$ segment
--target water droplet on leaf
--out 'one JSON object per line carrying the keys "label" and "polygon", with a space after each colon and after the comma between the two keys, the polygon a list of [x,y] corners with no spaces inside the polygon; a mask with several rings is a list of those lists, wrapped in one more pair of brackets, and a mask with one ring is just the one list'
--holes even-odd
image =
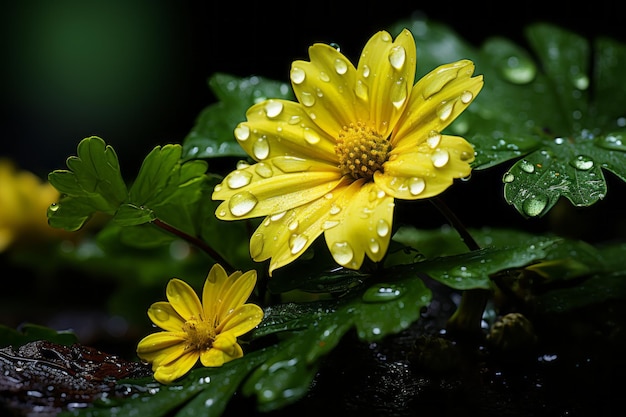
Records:
{"label": "water droplet on leaf", "polygon": [[579,170],[586,171],[594,167],[594,162],[590,157],[583,155],[579,155],[569,163],[573,166],[573,167]]}
{"label": "water droplet on leaf", "polygon": [[371,287],[366,290],[363,295],[361,299],[365,302],[374,303],[379,303],[392,301],[397,299],[403,295],[403,289],[401,286],[394,284],[380,284]]}
{"label": "water droplet on leaf", "polygon": [[548,197],[543,194],[536,194],[531,196],[525,200],[522,205],[523,212],[530,217],[534,217],[539,216],[543,212],[546,207],[548,203]]}

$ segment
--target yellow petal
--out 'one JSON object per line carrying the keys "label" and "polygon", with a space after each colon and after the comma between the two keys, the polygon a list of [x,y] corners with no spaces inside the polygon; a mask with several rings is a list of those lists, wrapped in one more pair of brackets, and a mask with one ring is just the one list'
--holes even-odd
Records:
{"label": "yellow petal", "polygon": [[177,332],[182,331],[182,326],[184,325],[185,321],[173,308],[170,303],[162,301],[151,304],[147,314],[153,323],[162,329],[172,332]]}
{"label": "yellow petal", "polygon": [[454,179],[467,177],[471,172],[470,164],[474,158],[474,151],[471,145],[461,137],[441,135],[438,147],[433,149],[426,145],[420,145],[417,151],[403,153],[392,158],[384,164],[384,172],[376,172],[374,178],[377,185],[387,193],[396,198],[410,200],[428,198],[439,194],[451,185]]}
{"label": "yellow petal", "polygon": [[200,358],[202,364],[207,367],[218,367],[223,365],[223,364],[243,356],[243,351],[238,343],[227,340],[220,340],[220,336],[216,339],[217,347],[214,342],[214,347],[201,353]]}
{"label": "yellow petal", "polygon": [[[231,220],[263,216],[283,211],[309,202],[320,197],[333,189],[340,180],[342,175],[337,166],[314,160],[291,157],[278,157],[262,163],[264,169],[269,168],[274,174],[265,178],[257,172],[261,163],[234,172],[228,175],[222,183],[216,186],[212,198],[216,200],[226,200],[216,208],[216,216],[222,220]],[[248,184],[234,189],[231,179],[233,175],[247,175],[249,179]]]}
{"label": "yellow petal", "polygon": [[183,343],[185,340],[185,332],[157,332],[144,337],[138,344],[137,352],[142,355],[166,349],[175,345]]}
{"label": "yellow petal", "polygon": [[290,210],[278,212],[267,217],[257,229],[250,240],[250,254],[256,262],[271,258],[269,269],[270,275],[273,270],[289,263],[301,255],[325,229],[332,227],[339,223],[333,218],[338,207],[335,202],[349,183],[349,180],[342,179],[338,186],[333,190],[320,198],[309,203]]}
{"label": "yellow petal", "polygon": [[391,140],[393,147],[391,154],[398,154],[411,150],[417,145],[426,141],[428,137],[440,132],[452,122],[474,99],[480,91],[483,85],[482,76],[472,77],[474,65],[470,60],[462,60],[449,64],[443,65],[432,71],[417,82],[411,92],[408,106],[403,116],[398,122],[397,127],[392,134]]}
{"label": "yellow petal", "polygon": [[374,261],[380,261],[386,253],[389,243],[393,218],[394,201],[392,196],[386,194],[374,182],[364,183],[361,179],[352,183],[342,194],[337,204],[342,208],[341,212],[338,216],[339,221],[338,225],[325,231],[325,240],[332,255],[336,262],[343,266],[353,269],[357,269],[361,266],[365,254]]}
{"label": "yellow petal", "polygon": [[247,121],[239,124],[235,130],[235,137],[246,152],[257,161],[263,161],[285,155],[315,159],[328,162],[336,161],[336,157],[334,152],[335,140],[321,129],[309,116],[301,104],[289,101],[273,99],[256,104],[249,108],[246,114]]}
{"label": "yellow petal", "polygon": [[[202,298],[202,303],[204,311],[204,318],[212,324],[217,316],[218,303],[224,287],[228,285],[229,277],[223,267],[219,264],[214,264],[208,274],[203,287]],[[241,272],[234,273],[238,276],[242,273]]]}
{"label": "yellow petal", "polygon": [[201,303],[197,295],[191,286],[184,281],[174,278],[169,281],[166,290],[166,295],[173,309],[185,320],[193,318],[200,319],[203,310]]}
{"label": "yellow petal", "polygon": [[365,102],[368,110],[364,119],[372,122],[375,129],[382,137],[386,137],[397,122],[408,103],[408,99],[414,80],[416,65],[416,50],[414,36],[405,28],[394,41],[389,33],[385,31],[380,31],[371,38],[363,49],[357,71],[356,94],[359,99]]}
{"label": "yellow petal", "polygon": [[191,351],[184,354],[174,361],[159,366],[155,369],[154,378],[158,381],[165,384],[169,383],[183,376],[191,370],[196,363],[199,357],[199,353],[196,351]]}
{"label": "yellow petal", "polygon": [[[255,270],[251,270],[239,276],[233,276],[229,278],[228,286],[224,288],[226,290],[221,293],[220,301],[217,306],[216,316],[220,322],[227,315],[244,304],[254,289],[256,282],[257,274]],[[218,333],[222,330],[218,326]]]}
{"label": "yellow petal", "polygon": [[310,62],[302,61],[293,62],[290,73],[293,89],[304,110],[314,122],[324,130],[330,138],[334,138],[342,127],[357,120],[357,114],[363,114],[363,110],[359,111],[354,89],[356,76],[356,70],[353,64],[342,54],[337,49],[325,44],[315,44],[309,48]]}
{"label": "yellow petal", "polygon": [[215,331],[219,334],[226,332],[230,333],[236,336],[240,336],[248,332],[257,326],[261,321],[264,314],[262,309],[258,306],[254,304],[244,304],[229,313],[219,325]]}

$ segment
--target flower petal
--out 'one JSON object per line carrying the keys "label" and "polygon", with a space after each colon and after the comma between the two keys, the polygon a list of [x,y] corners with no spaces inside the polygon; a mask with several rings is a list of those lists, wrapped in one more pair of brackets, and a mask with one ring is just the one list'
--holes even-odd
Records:
{"label": "flower petal", "polygon": [[216,333],[221,334],[225,332],[231,333],[235,336],[240,336],[248,332],[257,326],[261,321],[264,314],[262,309],[258,306],[254,304],[244,304],[228,314],[216,329]]}
{"label": "flower petal", "polygon": [[161,364],[166,363],[177,358],[182,355],[185,349],[185,333],[158,332],[145,337],[138,343],[137,350],[137,354],[141,359],[153,364],[153,370]]}
{"label": "flower petal", "polygon": [[428,137],[438,134],[453,121],[472,102],[483,86],[483,80],[482,76],[471,77],[474,71],[474,64],[468,60],[461,60],[456,62],[440,66],[419,80],[412,89],[406,111],[398,122],[397,127],[392,134],[391,141],[393,148],[390,154],[398,154],[408,151],[412,151],[415,146],[426,141]]}
{"label": "flower petal", "polygon": [[203,310],[201,303],[197,295],[191,286],[184,281],[174,278],[169,281],[166,290],[166,295],[172,307],[185,321],[192,318],[200,319]]}
{"label": "flower petal", "polygon": [[[233,275],[229,280],[229,284],[222,293],[217,308],[216,317],[219,319],[218,323],[221,325],[223,319],[235,310],[243,305],[250,296],[256,284],[257,274],[254,269],[243,274]],[[219,326],[218,328],[217,333],[221,331]]]}
{"label": "flower petal", "polygon": [[[202,303],[204,311],[204,317],[209,323],[214,324],[217,317],[218,304],[219,304],[223,293],[228,285],[229,280],[229,276],[221,265],[216,263],[210,270],[204,285],[202,295]],[[242,274],[239,271],[232,274],[238,276]]]}
{"label": "flower petal", "polygon": [[182,326],[184,325],[185,321],[174,309],[169,302],[162,301],[153,303],[148,310],[147,314],[153,323],[162,329],[172,332],[177,332],[182,331]]}
{"label": "flower petal", "polygon": [[[212,196],[213,200],[226,200],[216,208],[216,216],[223,220],[231,220],[263,216],[287,210],[309,202],[316,199],[332,190],[341,179],[342,174],[337,166],[314,160],[283,156],[239,170],[235,171],[227,176],[222,184],[217,186]],[[239,176],[246,177],[247,184],[239,187],[235,187]],[[271,173],[264,177],[265,173]]]}
{"label": "flower petal", "polygon": [[364,183],[360,179],[350,185],[342,194],[337,204],[342,207],[338,225],[325,231],[325,238],[329,249],[336,262],[343,266],[357,270],[362,264],[365,254],[374,261],[380,261],[384,256],[388,248],[393,218],[394,201],[392,196],[386,194],[373,182]]}
{"label": "flower petal", "polygon": [[356,121],[358,114],[364,114],[365,107],[361,106],[359,111],[358,102],[355,95],[356,70],[353,64],[342,54],[330,45],[318,43],[309,48],[310,62],[302,61],[294,61],[291,68],[291,76],[292,86],[298,100],[302,105],[304,110],[317,125],[326,132],[329,137],[334,138],[342,127]]}
{"label": "flower petal", "polygon": [[236,342],[236,337],[229,333],[222,333],[217,336],[211,349],[201,352],[200,359],[202,364],[207,367],[217,367],[221,366],[225,363],[243,356],[243,352],[240,345]]}
{"label": "flower petal", "polygon": [[408,30],[404,29],[394,41],[389,33],[385,31],[380,31],[371,38],[364,48],[358,65],[356,87],[356,95],[367,104],[368,110],[364,119],[372,122],[375,130],[383,137],[387,137],[390,131],[396,124],[406,106],[410,91],[413,85],[416,67],[416,49],[414,37]]}
{"label": "flower petal", "polygon": [[337,160],[334,151],[335,142],[334,135],[330,136],[311,119],[303,106],[298,103],[286,100],[272,99],[251,106],[246,113],[247,121],[239,124],[235,130],[235,137],[239,143],[248,154],[257,161],[262,161],[285,155],[310,158],[333,163]]}
{"label": "flower petal", "polygon": [[183,354],[176,360],[159,366],[155,368],[154,378],[158,381],[165,384],[169,383],[183,376],[190,371],[197,362],[199,357],[199,352],[195,351],[190,351]]}
{"label": "flower petal", "polygon": [[453,179],[467,177],[471,172],[470,164],[474,158],[474,149],[464,138],[453,136],[441,135],[438,146],[435,150],[424,144],[419,145],[416,151],[396,155],[384,164],[384,172],[376,172],[374,178],[377,185],[387,193],[396,198],[410,200],[428,198],[440,194],[453,183]]}
{"label": "flower petal", "polygon": [[269,269],[270,275],[273,270],[289,263],[301,255],[325,229],[332,227],[339,223],[334,217],[334,213],[338,212],[339,208],[335,202],[350,181],[344,178],[332,191],[317,199],[301,206],[285,211],[277,212],[273,215],[267,217],[257,229],[250,240],[250,252],[253,259],[258,262],[271,258]]}

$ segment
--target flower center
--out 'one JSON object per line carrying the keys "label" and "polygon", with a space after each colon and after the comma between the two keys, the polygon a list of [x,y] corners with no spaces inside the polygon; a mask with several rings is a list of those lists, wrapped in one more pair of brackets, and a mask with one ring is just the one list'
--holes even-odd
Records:
{"label": "flower center", "polygon": [[197,320],[192,318],[183,324],[183,330],[187,335],[187,341],[186,350],[205,350],[211,348],[212,344],[215,339],[215,330],[213,326],[206,322],[201,320]]}
{"label": "flower center", "polygon": [[338,136],[335,151],[339,159],[339,166],[344,175],[349,174],[356,179],[362,178],[371,179],[376,171],[382,171],[384,162],[386,162],[391,146],[388,140],[382,137],[364,123],[358,122],[343,127]]}

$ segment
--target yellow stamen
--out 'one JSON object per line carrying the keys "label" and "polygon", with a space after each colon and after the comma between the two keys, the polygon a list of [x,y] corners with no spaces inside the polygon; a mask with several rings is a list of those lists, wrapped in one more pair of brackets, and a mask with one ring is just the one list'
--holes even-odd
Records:
{"label": "yellow stamen", "polygon": [[205,321],[197,320],[192,318],[183,324],[183,330],[187,335],[186,350],[205,350],[211,348],[216,336],[214,327]]}
{"label": "yellow stamen", "polygon": [[383,171],[382,165],[386,162],[391,146],[388,140],[382,137],[365,123],[359,122],[345,126],[339,133],[335,150],[340,162],[339,166],[344,174],[349,174],[356,179],[362,178],[371,179],[376,171]]}

